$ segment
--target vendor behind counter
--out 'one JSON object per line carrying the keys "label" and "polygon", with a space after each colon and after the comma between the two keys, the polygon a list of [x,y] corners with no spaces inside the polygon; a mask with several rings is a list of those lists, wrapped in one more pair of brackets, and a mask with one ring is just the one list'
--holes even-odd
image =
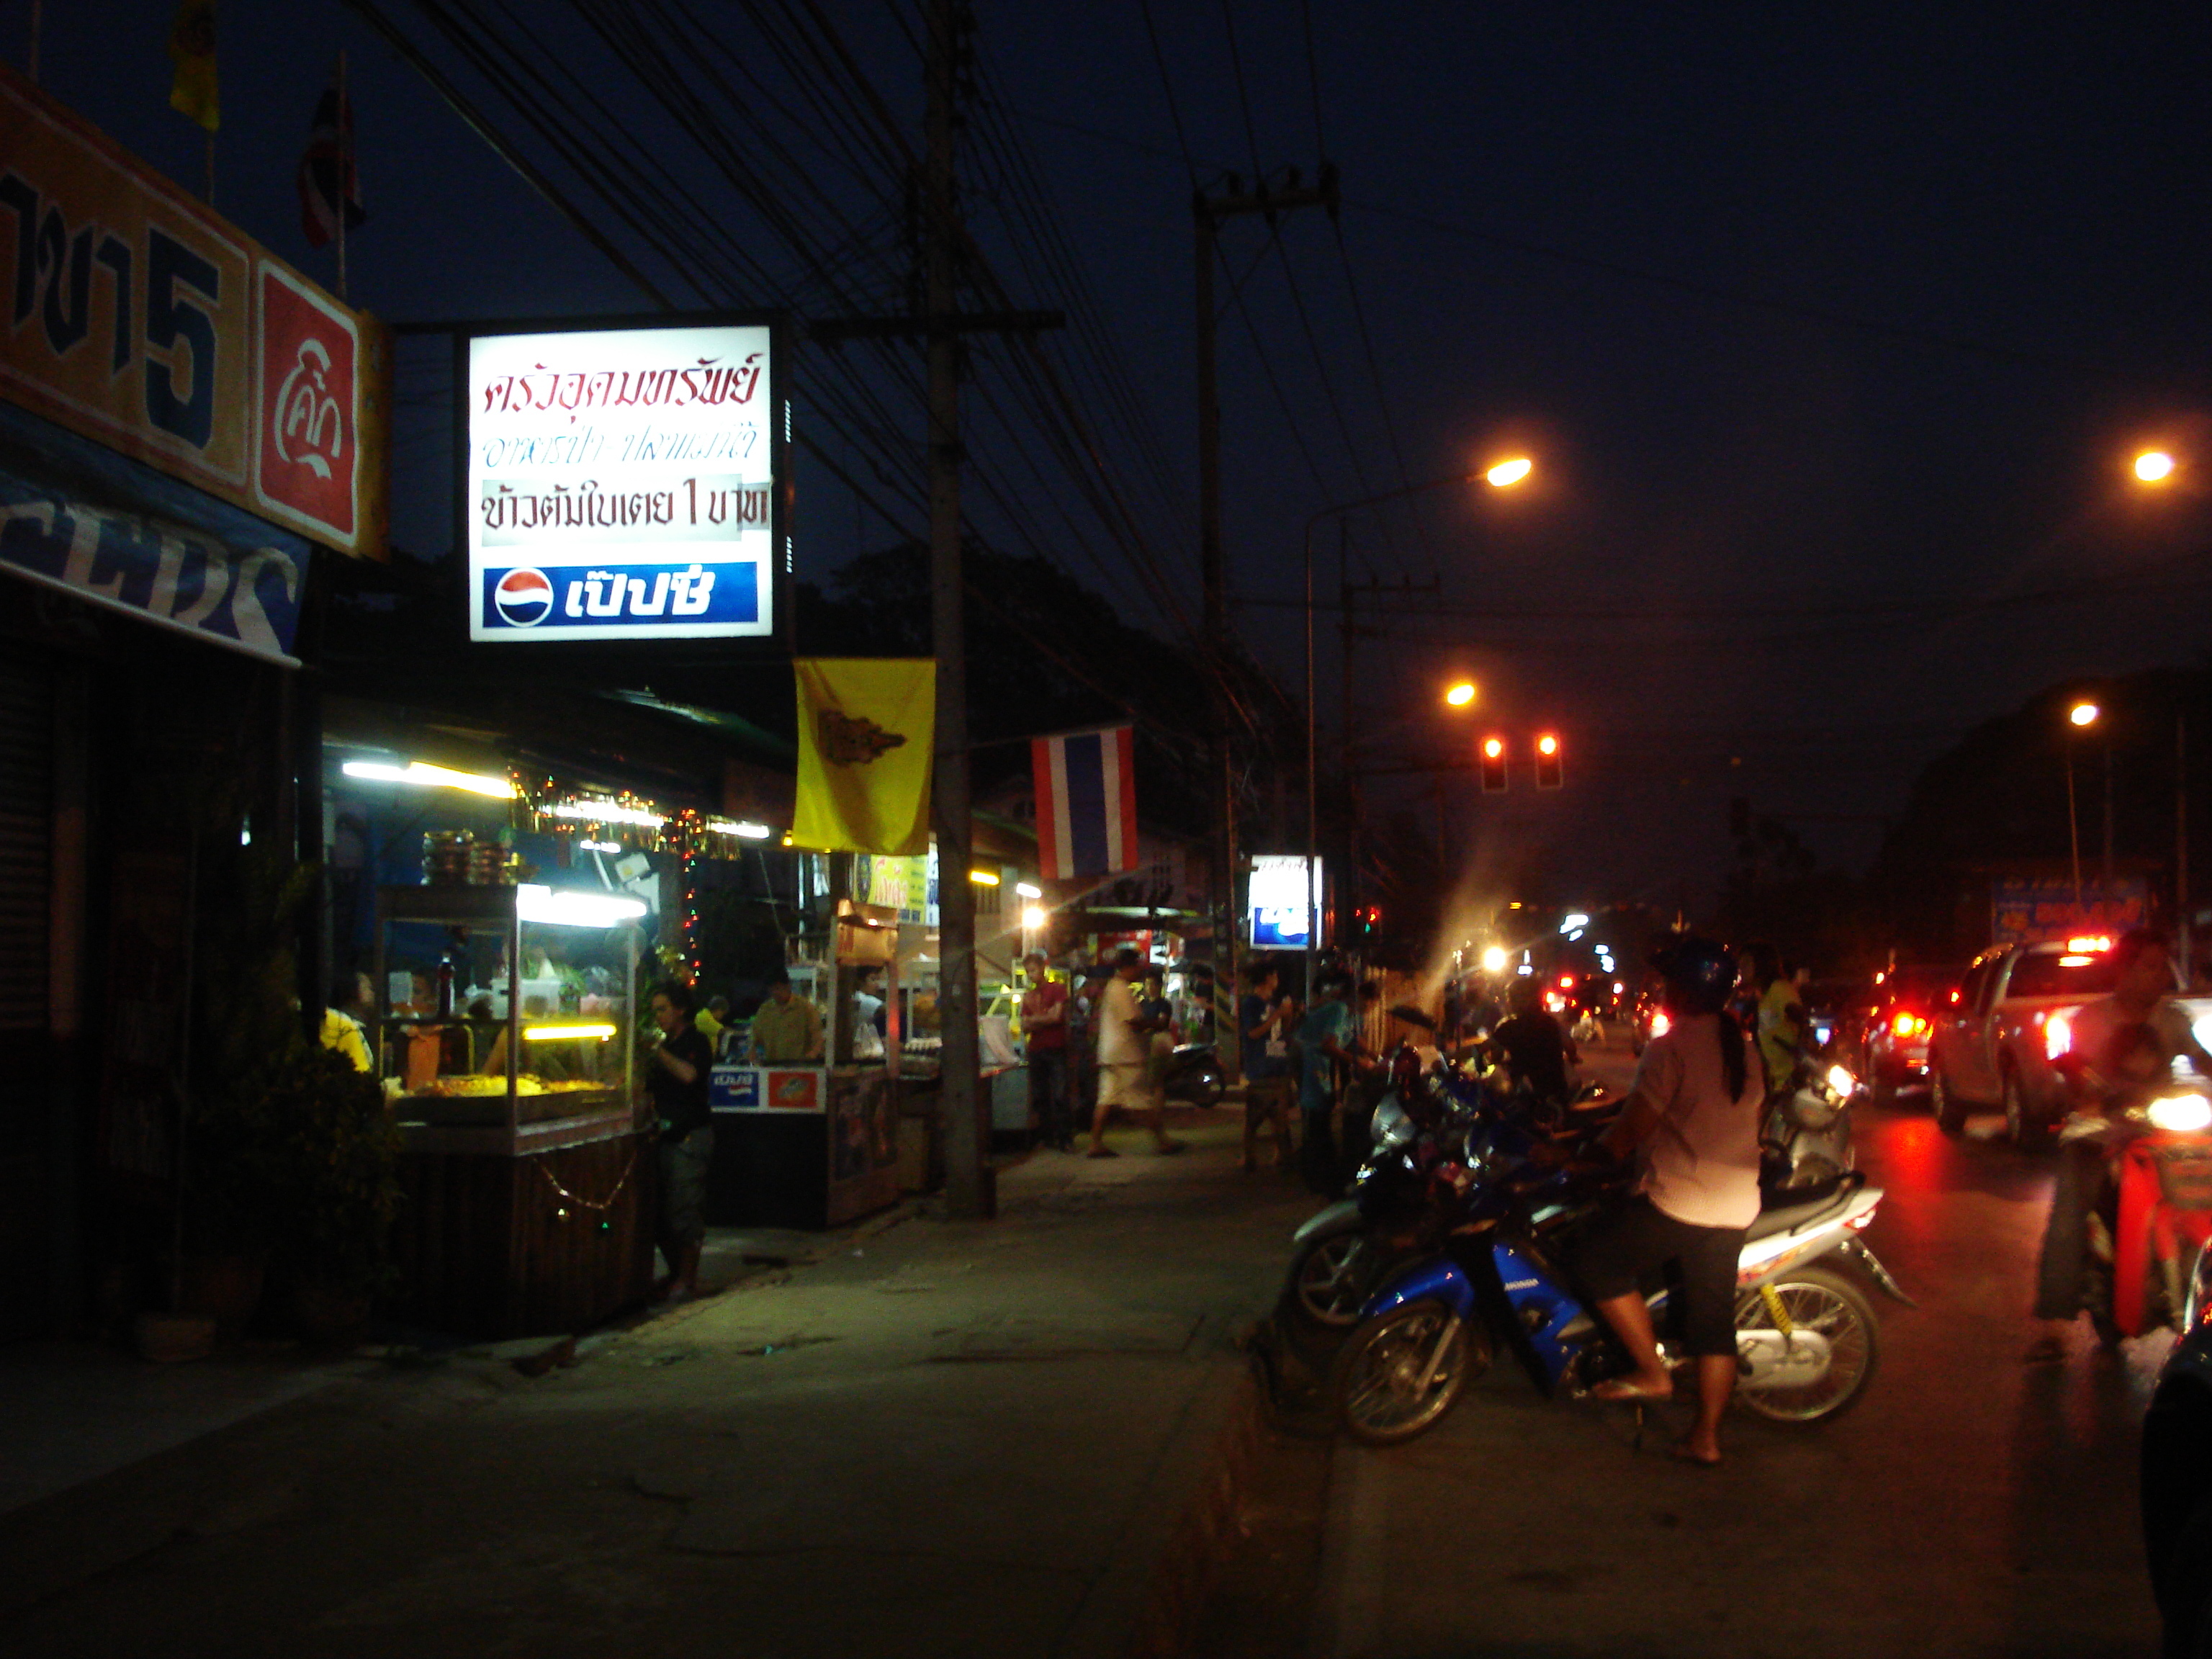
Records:
{"label": "vendor behind counter", "polygon": [[794,995],[788,974],[780,969],[770,978],[769,995],[751,1018],[750,1035],[754,1053],[758,1060],[769,1063],[820,1063],[823,1056],[824,1036],[820,1013],[810,1000]]}

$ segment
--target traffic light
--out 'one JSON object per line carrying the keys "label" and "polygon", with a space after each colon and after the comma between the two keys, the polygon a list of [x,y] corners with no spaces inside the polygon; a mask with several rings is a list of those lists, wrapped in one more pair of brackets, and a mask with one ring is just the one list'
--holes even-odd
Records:
{"label": "traffic light", "polygon": [[1505,744],[1501,737],[1491,736],[1481,744],[1480,785],[1483,793],[1503,793],[1508,786]]}
{"label": "traffic light", "polygon": [[1382,923],[1382,913],[1378,906],[1358,907],[1353,913],[1355,937],[1363,940],[1373,940],[1380,936]]}
{"label": "traffic light", "polygon": [[1536,739],[1535,782],[1539,789],[1561,788],[1563,781],[1561,745],[1556,734],[1546,732]]}

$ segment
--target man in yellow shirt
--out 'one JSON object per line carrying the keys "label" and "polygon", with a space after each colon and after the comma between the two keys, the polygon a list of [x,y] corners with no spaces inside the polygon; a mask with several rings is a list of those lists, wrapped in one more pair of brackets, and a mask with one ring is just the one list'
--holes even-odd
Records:
{"label": "man in yellow shirt", "polygon": [[368,975],[357,973],[339,978],[332,986],[319,1034],[321,1046],[343,1054],[361,1073],[373,1073],[375,1068],[367,1044],[365,1029],[359,1014],[368,1008],[373,995]]}
{"label": "man in yellow shirt", "polygon": [[823,1033],[819,1012],[810,1000],[794,996],[788,973],[779,969],[770,978],[769,997],[753,1015],[750,1030],[757,1058],[769,1063],[819,1063],[823,1053]]}

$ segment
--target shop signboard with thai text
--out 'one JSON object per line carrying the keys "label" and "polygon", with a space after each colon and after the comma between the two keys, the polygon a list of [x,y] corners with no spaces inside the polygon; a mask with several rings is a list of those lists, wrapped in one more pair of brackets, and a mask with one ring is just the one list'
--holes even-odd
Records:
{"label": "shop signboard with thai text", "polygon": [[720,319],[648,326],[593,326],[550,332],[477,333],[466,341],[465,493],[471,639],[501,642],[779,637],[781,584],[790,567],[781,516],[783,419],[773,321]]}
{"label": "shop signboard with thai text", "polygon": [[0,288],[7,320],[0,333],[0,396],[71,431],[319,544],[351,555],[384,558],[388,446],[388,343],[375,320],[338,304],[212,211],[122,149],[16,73],[0,66]]}
{"label": "shop signboard with thai text", "polygon": [[2002,876],[1992,878],[1992,942],[2001,945],[2040,942],[2081,935],[2112,936],[2145,923],[2148,899],[2148,884],[2141,877],[2116,877],[2107,896],[2098,874],[2086,875],[2078,895],[2071,878]]}

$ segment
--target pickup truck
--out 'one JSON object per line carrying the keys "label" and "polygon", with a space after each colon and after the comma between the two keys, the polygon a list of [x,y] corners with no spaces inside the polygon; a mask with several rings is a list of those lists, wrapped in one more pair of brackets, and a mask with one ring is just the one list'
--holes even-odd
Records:
{"label": "pickup truck", "polygon": [[[1934,1112],[1940,1128],[1956,1133],[1975,1107],[2002,1108],[2008,1135],[2020,1146],[2033,1148],[2047,1144],[2070,1108],[2067,1091],[2052,1060],[2065,1050],[2065,1020],[2074,1009],[2111,994],[2117,975],[2109,939],[2079,936],[2068,940],[1994,946],[1976,957],[1948,1005],[1936,1012],[1928,1054]],[[2212,1029],[2212,998],[2183,1001],[2201,1036]]]}

